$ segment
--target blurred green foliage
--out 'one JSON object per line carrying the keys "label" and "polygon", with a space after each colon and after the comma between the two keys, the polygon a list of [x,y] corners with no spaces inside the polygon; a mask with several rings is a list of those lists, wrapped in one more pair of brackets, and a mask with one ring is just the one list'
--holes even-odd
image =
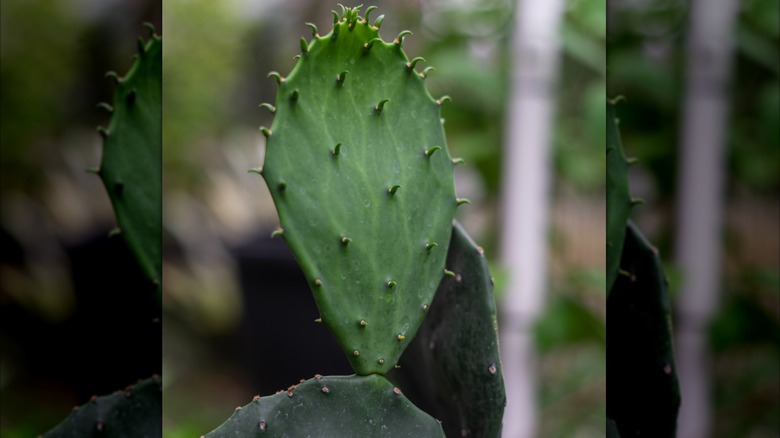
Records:
{"label": "blurred green foliage", "polygon": [[45,150],[31,146],[46,140],[47,136],[60,134],[73,123],[71,108],[72,102],[69,91],[77,72],[78,52],[77,32],[80,27],[71,9],[58,0],[7,0],[0,7],[0,55],[5,61],[0,64],[0,92],[2,96],[0,110],[0,145],[2,152],[0,163],[0,185],[5,190],[13,188],[31,189],[39,187],[42,179],[41,164],[45,159]]}
{"label": "blurred green foliage", "polygon": [[[780,401],[780,377],[776,374],[780,364],[780,278],[776,249],[768,252],[754,246],[777,230],[735,224],[734,218],[752,213],[733,209],[733,205],[758,204],[763,212],[776,211],[780,185],[780,73],[780,20],[778,0],[744,0],[740,2],[735,24],[732,81],[727,90],[728,109],[725,206],[728,212],[724,222],[722,297],[717,316],[710,327],[711,363],[715,436],[776,436],[780,431]],[[640,159],[642,169],[633,169],[634,183],[643,190],[642,196],[654,198],[653,204],[638,209],[637,219],[655,223],[656,237],[662,256],[672,255],[675,216],[671,208],[677,192],[678,155],[684,94],[685,40],[689,14],[689,2],[633,2],[610,0],[608,10],[608,96],[624,95],[626,99],[620,106],[621,130],[629,155]],[[674,301],[684,273],[667,260]],[[771,220],[757,222],[745,218],[749,223],[775,227]],[[677,319],[675,325],[685,324]]]}
{"label": "blurred green foliage", "polygon": [[208,148],[233,126],[236,111],[231,101],[238,81],[244,68],[242,59],[246,54],[243,49],[242,40],[246,32],[244,24],[240,19],[238,5],[232,1],[217,2],[206,0],[166,0],[163,4],[164,26],[171,31],[172,38],[164,40],[163,99],[164,114],[163,151],[164,179],[166,186],[190,187],[202,185],[204,176],[199,160],[203,160]]}

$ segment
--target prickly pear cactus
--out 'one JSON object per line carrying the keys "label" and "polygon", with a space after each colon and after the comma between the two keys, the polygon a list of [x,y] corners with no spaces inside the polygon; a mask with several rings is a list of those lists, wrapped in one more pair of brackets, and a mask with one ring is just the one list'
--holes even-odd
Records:
{"label": "prickly pear cactus", "polygon": [[301,40],[301,55],[295,69],[285,78],[272,72],[279,84],[276,106],[264,105],[276,115],[271,129],[261,128],[267,139],[265,165],[260,171],[272,194],[282,224],[279,230],[298,260],[310,284],[322,319],[337,339],[357,374],[383,373],[393,368],[421,323],[443,275],[454,210],[460,202],[454,193],[453,168],[440,120],[440,101],[431,97],[424,86],[424,74],[414,71],[419,58],[410,61],[401,48],[406,31],[387,43],[378,35],[382,17],[371,23],[368,17],[373,7],[367,10],[365,18],[358,16],[359,8],[343,8],[341,17],[335,12],[332,32],[320,36],[314,24],[312,41]]}
{"label": "prickly pear cactus", "polygon": [[161,381],[159,377],[155,376],[130,386],[123,391],[118,391],[110,395],[95,397],[85,405],[78,407],[59,425],[41,437],[45,438],[88,438],[93,437],[116,438],[157,437],[162,435],[162,394]]}
{"label": "prickly pear cactus", "polygon": [[254,436],[281,437],[302,437],[311,436],[334,437],[444,437],[441,425],[406,399],[400,390],[380,375],[364,376],[346,376],[316,377],[272,396],[262,397],[257,396],[252,402],[240,408],[219,428],[208,434],[205,438],[249,437]]}
{"label": "prickly pear cactus", "polygon": [[610,383],[607,388],[607,416],[613,419],[621,436],[674,437],[680,400],[680,395],[674,357],[672,338],[671,313],[667,281],[656,249],[642,236],[633,223],[629,223],[626,230],[625,241],[620,267],[626,274],[619,275],[607,302],[609,321],[607,328],[607,359]]}
{"label": "prickly pear cactus", "polygon": [[502,421],[506,398],[499,355],[496,310],[493,292],[493,284],[482,249],[474,243],[457,222],[454,222],[446,267],[454,273],[444,278],[440,285],[427,317],[413,342],[401,359],[402,367],[392,374],[406,388],[410,388],[409,399],[440,420],[448,437],[497,437],[501,435]]}
{"label": "prickly pear cactus", "polygon": [[139,39],[138,58],[125,76],[121,77],[112,71],[106,75],[115,78],[116,86],[113,105],[103,103],[99,105],[113,114],[108,128],[97,128],[104,139],[103,155],[100,167],[95,171],[104,183],[116,215],[118,229],[150,282],[150,288],[155,289],[160,297],[161,259],[161,125],[161,94],[162,44],[161,37],[153,33],[153,28],[149,25],[152,34],[148,40]]}
{"label": "prickly pear cactus", "polygon": [[607,171],[607,252],[606,267],[608,296],[618,274],[625,230],[632,204],[629,194],[628,175],[628,161],[625,157],[621,142],[614,108],[617,101],[608,101],[606,106],[607,118],[607,138],[606,149]]}

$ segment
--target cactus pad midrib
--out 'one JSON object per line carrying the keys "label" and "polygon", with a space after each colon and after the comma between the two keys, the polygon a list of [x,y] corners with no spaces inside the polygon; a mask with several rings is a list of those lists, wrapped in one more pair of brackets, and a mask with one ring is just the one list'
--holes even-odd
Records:
{"label": "cactus pad midrib", "polygon": [[438,422],[416,407],[396,388],[381,375],[365,376],[334,376],[313,378],[271,396],[257,397],[250,403],[237,409],[227,421],[205,437],[212,438],[247,436],[290,437],[318,436],[329,437],[400,437],[404,438],[433,437],[445,437]]}
{"label": "cactus pad midrib", "polygon": [[161,151],[162,122],[161,117],[161,98],[162,42],[159,36],[154,35],[141,45],[143,49],[127,74],[116,82],[112,118],[105,137],[102,160],[98,172],[105,186],[114,209],[119,230],[146,276],[157,290],[159,296],[161,273],[161,193],[162,186]]}
{"label": "cactus pad midrib", "polygon": [[[309,281],[323,320],[336,337],[358,374],[383,373],[392,368],[424,317],[423,306],[430,303],[442,276],[449,241],[450,224],[456,205],[452,165],[441,125],[439,104],[426,92],[421,76],[407,67],[408,58],[397,44],[377,42],[366,52],[363,45],[379,35],[376,29],[357,20],[353,29],[342,19],[336,39],[332,33],[313,40],[290,75],[280,84],[274,120],[268,140],[263,176],[273,196],[285,237]],[[435,145],[443,148],[427,157],[424,152]],[[350,71],[341,85],[336,77],[343,71]],[[379,113],[375,108],[383,99],[390,99]],[[431,241],[438,245],[429,252],[424,246]],[[401,185],[394,195],[388,192],[393,185]],[[337,156],[332,151],[341,142],[341,147]],[[290,98],[297,89],[297,99]]]}

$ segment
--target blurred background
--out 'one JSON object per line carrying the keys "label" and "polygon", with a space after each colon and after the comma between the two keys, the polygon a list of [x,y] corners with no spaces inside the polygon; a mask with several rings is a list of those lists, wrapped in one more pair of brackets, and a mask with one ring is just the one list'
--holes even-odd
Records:
{"label": "blurred background", "polygon": [[121,239],[107,237],[115,225],[113,212],[100,178],[84,170],[99,165],[102,140],[94,128],[108,125],[110,114],[94,106],[99,102],[113,102],[114,84],[103,73],[112,69],[123,75],[132,64],[138,37],[148,37],[142,22],[152,22],[162,34],[160,1],[92,0],[3,0],[0,4],[0,405],[0,434],[4,437],[36,437],[64,419],[75,405],[83,404],[94,394],[107,394],[161,371],[161,340],[160,307],[152,292],[138,294],[144,279]]}
{"label": "blurred background", "polygon": [[630,169],[631,192],[647,201],[632,214],[642,230],[658,246],[670,278],[682,403],[677,435],[687,437],[780,436],[780,243],[780,205],[780,3],[776,0],[676,1],[608,0],[608,96],[625,96],[617,109],[626,153],[640,161]]}
{"label": "blurred background", "polygon": [[[450,151],[467,162],[455,171],[458,196],[468,197],[473,204],[458,211],[458,219],[486,252],[494,276],[502,331],[517,330],[529,348],[520,352],[525,365],[503,359],[507,381],[536,383],[514,387],[522,396],[509,400],[506,417],[520,433],[506,436],[603,436],[605,412],[605,165],[603,151],[605,139],[605,0],[575,0],[523,3],[522,9],[512,0],[407,0],[369,3],[380,7],[374,15],[386,14],[381,33],[387,41],[406,28],[415,32],[403,44],[409,57],[423,56],[435,69],[426,81],[432,96],[450,95],[454,101],[441,109]],[[269,394],[316,374],[352,374],[344,355],[324,326],[312,323],[318,314],[305,279],[282,240],[268,237],[279,221],[263,179],[246,171],[262,164],[264,140],[257,127],[272,123],[271,115],[257,104],[276,101],[276,82],[265,75],[273,69],[285,75],[294,67],[300,36],[311,36],[307,21],[315,23],[323,35],[329,31],[336,4],[320,1],[164,0],[164,82],[164,431],[170,437],[198,436],[214,428],[256,394]],[[505,182],[519,175],[535,199],[520,208],[545,220],[527,226],[540,245],[510,245],[507,199],[517,199]],[[539,260],[531,290],[518,292],[538,304],[516,311],[505,305],[518,270],[507,246],[524,257]],[[540,184],[513,166],[502,168],[509,150],[533,151]],[[527,124],[535,104],[547,109],[527,131],[536,135],[519,139],[510,127]],[[519,86],[525,71],[533,73],[530,87]],[[533,19],[538,9],[544,19]]]}

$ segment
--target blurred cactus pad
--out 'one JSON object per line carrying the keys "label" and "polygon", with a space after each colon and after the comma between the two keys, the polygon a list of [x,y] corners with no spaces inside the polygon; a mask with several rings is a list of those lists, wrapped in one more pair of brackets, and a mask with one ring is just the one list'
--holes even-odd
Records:
{"label": "blurred cactus pad", "polygon": [[42,438],[91,437],[112,438],[154,437],[161,436],[162,420],[162,382],[158,375],[135,384],[112,394],[99,397],[95,396],[83,406],[75,407],[72,413],[59,425],[42,436]]}
{"label": "blurred cactus pad", "polygon": [[114,79],[116,83],[113,105],[102,103],[98,105],[113,114],[108,128],[97,128],[104,139],[103,153],[100,167],[94,170],[99,175],[105,186],[115,212],[118,232],[123,237],[149,281],[150,290],[155,290],[160,299],[161,260],[162,180],[161,156],[162,130],[161,108],[162,72],[162,41],[149,24],[151,36],[145,41],[139,37],[137,60],[123,77],[114,72],[108,72],[107,76]]}
{"label": "blurred cactus pad", "polygon": [[444,272],[453,215],[458,203],[454,189],[454,163],[449,155],[440,118],[440,101],[429,96],[423,79],[401,48],[406,31],[389,43],[380,38],[378,30],[381,18],[371,24],[354,9],[345,9],[329,34],[320,37],[315,27],[312,41],[301,40],[301,57],[288,77],[272,74],[280,82],[271,130],[262,128],[268,138],[262,174],[272,194],[281,222],[280,232],[292,250],[309,281],[324,324],[333,332],[357,374],[385,373],[392,369],[422,322]]}

